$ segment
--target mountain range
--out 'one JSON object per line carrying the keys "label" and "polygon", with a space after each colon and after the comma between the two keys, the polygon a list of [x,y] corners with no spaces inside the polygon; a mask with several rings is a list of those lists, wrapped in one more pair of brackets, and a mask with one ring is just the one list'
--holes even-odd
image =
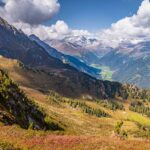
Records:
{"label": "mountain range", "polygon": [[[132,84],[128,84],[117,82],[119,80],[123,82],[130,76],[129,82],[139,85],[148,86],[149,58],[149,43],[147,42],[136,44],[123,44],[118,48],[115,49],[108,47],[103,48],[102,53],[99,52],[82,50],[77,53],[67,54],[57,49],[52,45],[47,43],[34,35],[28,36],[8,23],[5,19],[0,18],[0,149],[41,149],[45,150],[50,148],[63,150],[68,149],[115,149],[119,148],[140,150],[144,148],[144,150],[149,148],[149,141],[147,140],[150,136],[150,91],[147,89],[142,89]],[[104,78],[104,67],[108,66],[113,71],[112,78],[117,81],[100,80]],[[76,49],[78,44],[83,44],[83,42],[87,42],[85,38],[79,38],[77,42]],[[144,71],[140,78],[135,78],[138,71]],[[96,40],[88,39],[92,44]],[[128,49],[125,54],[123,49]],[[68,47],[73,44],[70,42]],[[147,76],[146,81],[144,76]],[[137,143],[141,142],[138,146]]]}
{"label": "mountain range", "polygon": [[63,62],[63,63],[68,64],[74,67],[79,70],[79,71],[84,72],[94,77],[99,78],[100,78],[100,74],[101,70],[99,69],[97,69],[93,67],[89,66],[82,62],[78,59],[75,57],[68,55],[66,55],[60,52],[54,48],[53,48],[41,40],[36,36],[35,35],[31,35],[30,38],[31,40],[36,42],[39,45],[45,49],[49,54],[49,55],[54,57],[57,58]]}
{"label": "mountain range", "polygon": [[122,44],[116,49],[108,53],[100,60],[101,64],[108,66],[113,70],[114,70],[113,79],[113,80],[122,82],[123,83],[125,82],[137,85],[137,86],[145,88],[149,88],[150,86],[149,78],[150,76],[150,43],[148,40],[147,42],[143,42],[136,44]]}
{"label": "mountain range", "polygon": [[[89,42],[90,40],[85,37],[81,37],[73,40],[73,39],[69,37],[70,38],[65,38],[61,40],[53,40],[49,43],[60,51],[66,54],[71,55],[77,58],[81,61],[91,66],[101,70],[101,79],[106,79],[104,78],[103,77],[103,71],[105,75],[106,74],[104,69],[107,67],[111,70],[107,73],[113,74],[112,75],[110,80],[117,81],[124,83],[131,83],[143,88],[149,88],[150,86],[150,82],[146,82],[149,78],[150,74],[150,45],[150,41],[140,42],[134,44],[129,42],[124,43],[120,43],[117,47],[106,46],[103,44],[96,45],[96,49],[91,49],[86,46]],[[97,41],[96,39],[93,41]]]}
{"label": "mountain range", "polygon": [[[26,66],[30,68],[38,69],[48,73],[52,77],[48,80],[51,84],[51,88],[60,93],[63,95],[74,97],[78,97],[86,95],[88,96],[103,98],[113,98],[117,95],[123,97],[124,93],[124,90],[121,84],[117,82],[102,81],[88,75],[67,64],[62,62],[62,56],[64,56],[56,51],[55,50],[55,55],[57,52],[57,57],[59,53],[59,60],[58,58],[51,56],[51,47],[42,43],[41,41],[33,40],[33,36],[29,37],[9,24],[4,20],[1,17],[0,22],[0,34],[2,35],[0,38],[0,55],[1,55],[8,58],[17,59],[22,62]],[[69,58],[65,55],[64,55],[69,61],[70,57]],[[81,65],[83,66],[84,65],[80,62],[80,67]],[[79,67],[79,65],[75,65]]]}

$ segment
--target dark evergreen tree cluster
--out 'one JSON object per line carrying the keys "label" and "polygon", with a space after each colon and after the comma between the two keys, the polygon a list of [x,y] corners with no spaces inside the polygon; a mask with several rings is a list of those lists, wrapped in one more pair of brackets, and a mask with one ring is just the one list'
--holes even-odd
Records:
{"label": "dark evergreen tree cluster", "polygon": [[79,108],[82,109],[83,112],[88,114],[93,115],[97,117],[109,117],[111,116],[102,110],[100,109],[95,109],[87,105],[86,103],[82,102],[74,101],[70,101],[69,103],[71,107],[75,108]]}
{"label": "dark evergreen tree cluster", "polygon": [[127,93],[127,98],[137,99],[148,100],[150,101],[150,90],[146,89],[140,89],[134,85],[130,84],[126,84],[125,86],[124,84],[124,88]]}
{"label": "dark evergreen tree cluster", "polygon": [[130,105],[129,110],[143,114],[148,115],[146,116],[150,117],[150,107],[144,105],[144,103],[142,102],[136,101],[138,102],[132,102]]}
{"label": "dark evergreen tree cluster", "polygon": [[114,111],[119,110],[123,110],[124,108],[123,104],[116,101],[108,100],[100,100],[102,101],[97,101],[97,103],[104,107]]}

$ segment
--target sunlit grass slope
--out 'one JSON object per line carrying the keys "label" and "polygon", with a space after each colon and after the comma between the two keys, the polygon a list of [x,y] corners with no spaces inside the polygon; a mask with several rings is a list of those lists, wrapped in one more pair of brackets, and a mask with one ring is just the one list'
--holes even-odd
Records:
{"label": "sunlit grass slope", "polygon": [[[19,84],[21,89],[25,92],[28,97],[35,101],[38,106],[40,106],[47,115],[49,120],[59,125],[59,126],[65,130],[59,131],[41,131],[25,130],[16,125],[10,126],[5,126],[4,124],[0,124],[0,145],[7,147],[26,149],[45,150],[110,150],[126,150],[130,149],[135,150],[148,150],[150,146],[150,142],[147,137],[139,138],[142,133],[144,137],[145,133],[139,125],[146,128],[146,133],[149,133],[150,123],[150,118],[143,114],[137,113],[129,110],[130,100],[124,101],[118,99],[114,102],[104,101],[99,99],[93,100],[88,97],[83,99],[75,99],[67,98],[56,93],[48,89],[49,85],[48,80],[49,79],[47,74],[39,72],[32,70],[26,70],[22,68],[20,62],[10,59],[0,58],[0,68],[8,72],[9,76],[17,83]],[[123,124],[121,130],[127,133],[127,137],[123,138],[115,134],[116,124],[122,120]]]}

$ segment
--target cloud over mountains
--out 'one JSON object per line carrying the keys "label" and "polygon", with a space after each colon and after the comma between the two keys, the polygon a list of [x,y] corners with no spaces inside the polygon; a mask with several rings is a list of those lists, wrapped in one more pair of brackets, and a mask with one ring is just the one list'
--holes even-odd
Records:
{"label": "cloud over mountains", "polygon": [[79,36],[90,37],[96,37],[100,44],[96,43],[97,47],[98,46],[102,44],[109,46],[117,47],[120,43],[124,42],[128,42],[137,43],[141,41],[150,40],[150,1],[148,0],[143,0],[143,1],[137,12],[137,13],[132,16],[123,18],[117,22],[112,24],[110,28],[102,30],[98,32],[100,34],[90,33],[89,31],[85,30],[72,30],[64,21],[60,20],[57,21],[56,24],[48,26],[44,25],[43,26],[43,22],[50,20],[53,16],[55,14],[59,11],[60,7],[58,0],[2,0],[2,4],[4,4],[5,5],[0,5],[0,16],[4,17],[5,19],[14,24],[17,28],[21,28],[26,34],[34,34],[38,36],[43,40],[48,42],[52,39],[62,39],[66,37],[71,36],[75,38]]}
{"label": "cloud over mountains", "polygon": [[122,42],[130,42],[136,43],[145,40],[150,40],[150,1],[148,0],[143,0],[143,1],[137,12],[137,13],[130,17],[126,17],[111,25],[111,28],[102,31],[102,32],[101,36],[107,44],[111,42],[114,46],[117,45]]}
{"label": "cloud over mountains", "polygon": [[59,11],[60,5],[57,1],[58,0],[2,0],[3,5],[4,4],[1,8],[0,6],[0,15],[7,19],[8,21],[15,22],[19,22],[28,23],[33,25],[34,24],[39,24],[50,19],[51,19],[51,17]]}

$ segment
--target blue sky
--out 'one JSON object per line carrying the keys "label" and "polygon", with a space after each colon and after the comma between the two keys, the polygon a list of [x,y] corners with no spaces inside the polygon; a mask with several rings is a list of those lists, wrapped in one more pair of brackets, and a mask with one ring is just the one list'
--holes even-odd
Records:
{"label": "blue sky", "polygon": [[142,1],[143,0],[58,0],[59,4],[60,2],[61,7],[58,14],[49,22],[49,24],[54,23],[58,20],[63,20],[73,29],[86,29],[90,31],[96,31],[103,28],[107,28],[110,27],[111,24],[114,23],[122,18],[126,17],[127,16],[131,16],[135,13],[136,13]]}

